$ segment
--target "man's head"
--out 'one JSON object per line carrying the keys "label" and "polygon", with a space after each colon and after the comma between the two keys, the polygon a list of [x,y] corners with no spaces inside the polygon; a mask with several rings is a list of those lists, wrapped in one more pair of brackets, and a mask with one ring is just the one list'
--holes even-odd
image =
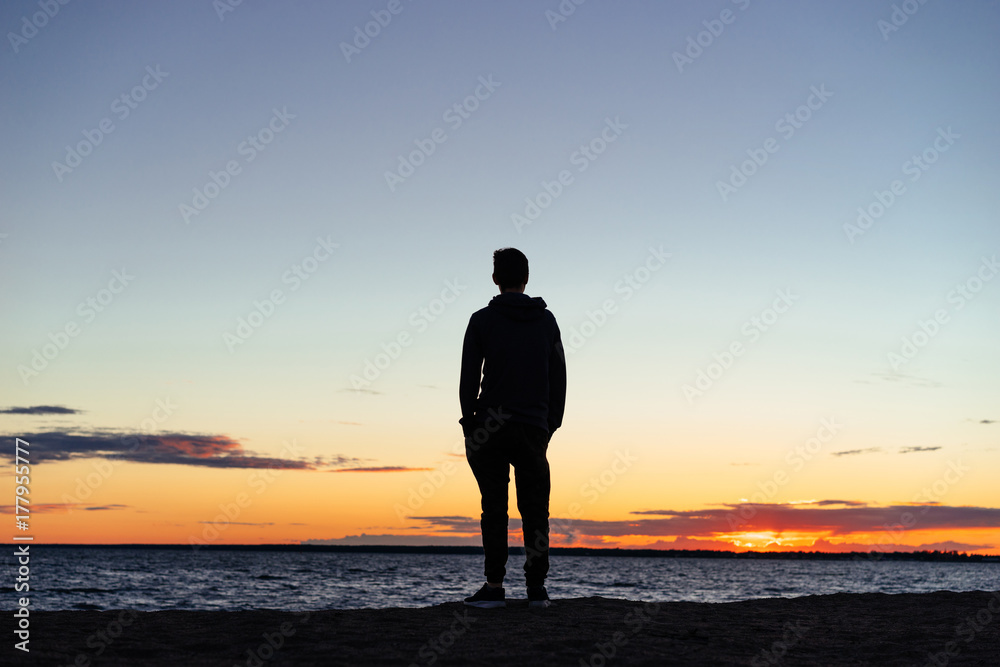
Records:
{"label": "man's head", "polygon": [[528,280],[528,261],[525,255],[517,249],[508,247],[496,250],[493,256],[494,267],[493,280],[499,287],[501,292],[510,290],[522,292]]}

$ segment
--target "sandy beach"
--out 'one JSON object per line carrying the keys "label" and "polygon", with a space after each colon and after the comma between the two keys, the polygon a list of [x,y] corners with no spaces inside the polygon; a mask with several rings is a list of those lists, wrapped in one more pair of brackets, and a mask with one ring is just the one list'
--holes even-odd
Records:
{"label": "sandy beach", "polygon": [[1000,592],[941,592],[926,594],[846,594],[714,604],[682,602],[648,603],[598,597],[558,600],[547,610],[529,610],[524,599],[509,600],[507,609],[479,610],[454,601],[419,609],[335,610],[296,612],[263,610],[231,612],[177,611],[70,611],[36,612],[31,615],[29,654],[5,646],[3,663],[21,665],[315,665],[587,665],[624,664],[647,665],[996,665],[1000,659]]}

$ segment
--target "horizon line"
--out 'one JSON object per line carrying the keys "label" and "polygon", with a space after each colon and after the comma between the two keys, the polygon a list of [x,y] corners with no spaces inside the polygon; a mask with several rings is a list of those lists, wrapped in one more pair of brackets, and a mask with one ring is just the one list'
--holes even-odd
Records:
{"label": "horizon line", "polygon": [[[125,547],[140,548],[189,549],[196,551],[203,549],[223,550],[228,549],[308,550],[329,551],[363,551],[370,549],[386,552],[433,551],[460,553],[482,553],[482,546],[462,544],[446,545],[438,544],[416,545],[386,544],[329,544],[273,543],[211,544],[206,545],[175,543],[35,543],[34,546],[59,547],[121,548]],[[1000,553],[979,554],[956,550],[938,550],[888,551],[873,549],[868,551],[780,550],[747,550],[739,551],[724,549],[669,549],[642,547],[563,547],[551,546],[549,552],[590,552],[639,556],[643,554],[717,554],[721,556],[761,555],[773,557],[803,555],[836,556],[861,556],[872,559],[873,553],[879,557],[898,556],[912,557],[926,555],[951,558],[1000,560]],[[525,547],[511,545],[509,551],[515,554],[522,553]]]}

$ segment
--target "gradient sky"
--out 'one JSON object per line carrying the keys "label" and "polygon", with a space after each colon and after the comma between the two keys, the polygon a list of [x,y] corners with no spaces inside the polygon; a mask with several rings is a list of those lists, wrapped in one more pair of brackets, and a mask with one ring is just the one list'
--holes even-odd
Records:
{"label": "gradient sky", "polygon": [[44,2],[6,2],[0,9],[0,114],[6,158],[0,165],[0,310],[0,427],[7,459],[18,436],[31,443],[31,528],[36,541],[91,543],[478,543],[478,493],[462,449],[457,388],[462,338],[469,315],[493,297],[491,251],[514,245],[530,260],[529,294],[544,297],[560,324],[568,353],[569,388],[564,426],[550,442],[554,543],[568,545],[847,550],[934,548],[1000,553],[1000,403],[999,154],[999,2],[584,2],[241,2],[199,0],[165,3],[71,2],[47,17]]}

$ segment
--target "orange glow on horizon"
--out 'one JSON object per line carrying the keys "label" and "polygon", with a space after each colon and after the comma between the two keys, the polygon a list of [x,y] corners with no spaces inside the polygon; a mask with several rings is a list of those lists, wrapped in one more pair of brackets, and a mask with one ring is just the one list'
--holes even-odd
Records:
{"label": "orange glow on horizon", "polygon": [[[294,544],[307,541],[353,544],[478,544],[479,497],[474,479],[465,466],[449,461],[429,470],[424,466],[360,466],[351,474],[328,475],[309,470],[199,466],[108,461],[72,460],[39,466],[32,482],[32,522],[36,543],[123,544]],[[908,529],[890,524],[883,530],[873,530],[870,519],[853,519],[851,503],[877,510],[876,505],[846,500],[828,522],[817,500],[760,505],[752,524],[727,526],[727,506],[657,502],[658,491],[647,491],[639,485],[616,485],[594,503],[579,488],[565,482],[554,491],[551,545],[561,547],[680,550],[866,552],[933,550],[997,555],[1000,533],[988,525],[975,527]],[[522,544],[519,528],[508,535],[511,546]],[[667,508],[660,512],[632,513],[636,507]],[[949,506],[954,511],[981,506],[969,503]],[[614,497],[617,491],[635,493],[634,498]],[[518,515],[512,501],[512,527]],[[816,498],[804,492],[794,498]]]}

